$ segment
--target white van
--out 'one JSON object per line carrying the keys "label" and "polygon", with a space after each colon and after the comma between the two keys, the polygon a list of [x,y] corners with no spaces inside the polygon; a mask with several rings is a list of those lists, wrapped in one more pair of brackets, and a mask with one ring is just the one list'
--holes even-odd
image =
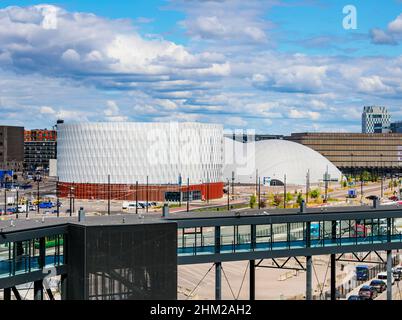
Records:
{"label": "white van", "polygon": [[[136,202],[134,201],[135,202],[124,201],[122,206],[122,210],[132,210],[136,208]],[[139,202],[138,207],[138,208],[142,208]]]}
{"label": "white van", "polygon": [[122,210],[127,210],[129,205],[129,202],[128,201],[124,201],[122,205]]}
{"label": "white van", "polygon": [[[387,272],[382,272],[377,274],[377,279],[379,279],[385,281],[387,284]],[[391,282],[393,286],[395,283],[395,279],[392,273],[391,274]]]}
{"label": "white van", "polygon": [[26,205],[18,205],[18,209],[19,213],[26,213]]}

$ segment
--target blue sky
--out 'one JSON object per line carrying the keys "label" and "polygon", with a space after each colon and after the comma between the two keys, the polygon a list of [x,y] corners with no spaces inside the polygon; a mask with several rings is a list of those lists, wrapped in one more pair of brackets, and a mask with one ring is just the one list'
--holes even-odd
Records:
{"label": "blue sky", "polygon": [[[402,1],[341,0],[216,0],[80,1],[4,1],[0,2],[0,120],[2,124],[23,125],[28,128],[52,126],[57,118],[62,118],[69,122],[80,121],[193,121],[223,123],[227,129],[254,129],[258,132],[281,134],[304,131],[360,131],[360,113],[364,105],[384,105],[390,108],[394,120],[402,119],[402,85],[400,80],[402,75]],[[342,24],[345,15],[342,11],[345,5],[354,5],[357,11],[357,29],[345,30]]]}

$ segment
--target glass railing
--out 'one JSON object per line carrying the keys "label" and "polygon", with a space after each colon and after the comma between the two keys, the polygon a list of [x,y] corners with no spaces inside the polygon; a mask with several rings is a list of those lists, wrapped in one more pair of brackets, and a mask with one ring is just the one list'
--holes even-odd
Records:
{"label": "glass railing", "polygon": [[[218,250],[214,250],[216,249],[214,245],[201,245],[201,241],[198,245],[194,243],[188,246],[179,246],[177,251],[179,256],[194,255],[213,254],[217,251],[221,253],[234,253],[258,251],[296,249],[307,248],[307,243],[305,239],[273,241],[270,236],[264,238],[269,240],[252,244],[251,239],[248,234],[245,235],[239,235],[234,241],[233,239],[229,242],[227,238],[225,242],[221,240],[221,244]],[[332,239],[328,238],[320,239],[312,239],[310,242],[310,247],[313,248],[339,246],[359,245],[376,244],[389,242],[388,241],[387,235],[371,235],[367,236],[359,236],[343,237]],[[391,242],[402,242],[402,234],[399,233],[391,235]],[[237,241],[237,239],[241,239],[245,241]]]}
{"label": "glass railing", "polygon": [[37,271],[46,268],[59,266],[64,264],[63,245],[63,234],[45,238],[45,244],[43,262],[41,262],[40,247],[40,243],[39,239],[34,239],[25,241],[6,243],[0,245],[0,278],[3,278]]}

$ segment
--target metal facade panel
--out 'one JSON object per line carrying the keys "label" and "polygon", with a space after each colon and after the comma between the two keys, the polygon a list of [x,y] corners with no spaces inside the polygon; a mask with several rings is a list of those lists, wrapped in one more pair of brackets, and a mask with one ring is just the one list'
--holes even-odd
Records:
{"label": "metal facade panel", "polygon": [[222,125],[194,123],[95,123],[61,124],[58,128],[58,164],[58,173],[61,182],[92,183],[107,183],[109,173],[112,184],[133,184],[137,181],[141,184],[145,184],[148,175],[150,184],[177,184],[180,176],[185,180],[188,176],[192,184],[208,181],[213,182],[222,182],[223,176],[223,129]]}
{"label": "metal facade panel", "polygon": [[157,224],[87,227],[86,246],[86,264],[87,298],[91,300],[108,300],[177,299],[177,228],[175,223],[170,224]]}

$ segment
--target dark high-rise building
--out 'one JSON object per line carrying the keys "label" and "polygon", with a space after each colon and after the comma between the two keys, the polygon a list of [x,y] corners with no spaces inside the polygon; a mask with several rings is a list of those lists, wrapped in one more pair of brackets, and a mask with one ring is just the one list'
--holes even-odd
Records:
{"label": "dark high-rise building", "polygon": [[0,170],[7,170],[20,171],[23,169],[24,153],[24,127],[4,126],[0,126]]}
{"label": "dark high-rise building", "polygon": [[402,121],[396,121],[398,122],[391,123],[390,128],[391,132],[394,133],[402,133]]}
{"label": "dark high-rise building", "polygon": [[53,130],[41,129],[36,129],[34,130],[26,130],[24,134],[24,163],[25,169],[29,171],[33,171],[39,168],[48,169],[50,159],[56,159],[57,155],[57,131]]}

